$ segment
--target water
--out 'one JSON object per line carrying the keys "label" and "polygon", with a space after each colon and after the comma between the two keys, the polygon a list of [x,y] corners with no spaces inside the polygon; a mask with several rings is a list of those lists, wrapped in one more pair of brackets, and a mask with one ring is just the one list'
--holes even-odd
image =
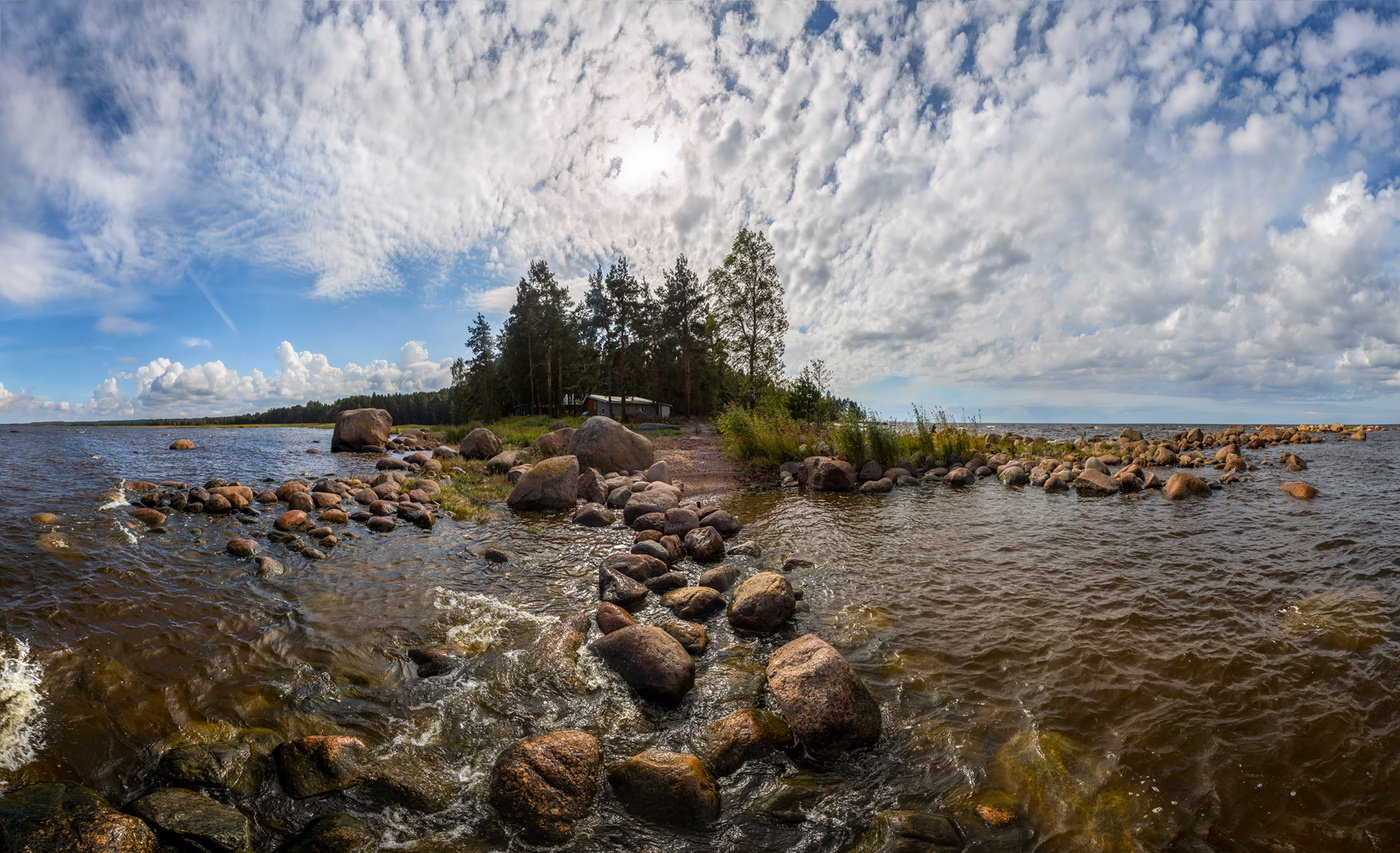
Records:
{"label": "water", "polygon": [[[569,850],[842,850],[878,811],[897,806],[953,814],[973,850],[1113,849],[1111,826],[1084,848],[1099,815],[1038,806],[1030,788],[1005,803],[1023,819],[998,831],[975,814],[994,785],[1013,786],[1005,766],[1020,746],[1084,769],[1137,820],[1129,850],[1400,850],[1400,658],[1395,629],[1400,590],[1396,462],[1400,432],[1292,448],[1313,463],[1299,475],[1273,463],[1207,500],[1171,503],[1154,494],[1093,499],[983,482],[972,488],[917,487],[882,496],[820,495],[764,488],[724,499],[766,557],[736,559],[748,572],[794,554],[817,563],[792,575],[808,606],[780,636],[755,643],[732,636],[721,617],[708,620],[712,646],[697,662],[697,689],[673,712],[635,705],[618,679],[581,652],[574,675],[585,691],[575,696],[542,668],[532,650],[566,614],[592,610],[596,560],[632,541],[626,530],[574,528],[562,517],[503,517],[485,525],[451,522],[346,540],[320,563],[268,547],[290,571],[264,580],[223,552],[229,537],[263,533],[270,522],[174,514],[163,533],[133,527],[117,497],[122,481],[236,479],[256,488],[302,474],[372,474],[369,459],[304,451],[329,446],[328,432],[295,429],[169,430],[24,428],[0,434],[0,472],[7,487],[0,523],[0,785],[47,778],[84,782],[121,804],[153,787],[152,766],[167,744],[205,732],[269,728],[279,737],[341,730],[362,736],[380,759],[420,761],[446,775],[456,794],[450,809],[427,817],[353,798],[291,802],[266,783],[240,805],[261,817],[260,850],[319,811],[349,809],[370,821],[389,850],[503,850],[512,842],[484,801],[491,762],[511,738],[580,726],[598,736],[607,763],[649,748],[687,749],[703,725],[753,700],[752,672],[779,643],[813,630],[843,651],[885,708],[885,738],[876,750],[821,767],[774,756],[721,781],[722,819],[710,833],[675,832],[635,821],[604,790]],[[474,649],[474,662],[454,677],[417,679],[406,650],[451,639]],[[1117,434],[1119,427],[1013,426],[1025,435]],[[467,548],[492,541],[519,555],[499,566],[470,555]],[[1322,491],[1310,502],[1276,491],[1284,479],[1304,479]],[[181,454],[164,448],[185,434],[201,447]],[[654,603],[637,615],[652,623],[671,617]],[[30,521],[43,510],[60,516],[52,527]]]}

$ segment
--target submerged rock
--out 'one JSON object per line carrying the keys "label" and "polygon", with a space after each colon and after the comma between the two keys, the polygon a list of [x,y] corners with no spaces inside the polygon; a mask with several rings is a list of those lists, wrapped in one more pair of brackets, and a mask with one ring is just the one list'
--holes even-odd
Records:
{"label": "submerged rock", "polygon": [[409,658],[417,667],[418,677],[434,677],[452,672],[462,666],[468,658],[468,650],[460,646],[452,644],[442,644],[428,647],[411,649],[407,653]]}
{"label": "submerged rock", "polygon": [[103,798],[83,786],[65,782],[44,782],[24,786],[0,796],[0,836],[5,850],[26,853],[152,853],[156,848],[156,835],[140,818],[118,812]]}
{"label": "submerged rock", "polygon": [[596,795],[601,759],[598,742],[593,736],[577,729],[555,732],[518,741],[500,754],[494,765],[489,795],[491,804],[503,820],[520,828],[526,841],[536,844],[559,844],[569,839],[575,822],[588,814]]}
{"label": "submerged rock", "polygon": [[808,634],[781,647],[772,654],[766,669],[768,686],[790,728],[808,751],[819,756],[872,745],[880,738],[882,722],[880,707],[863,682],[839,652],[814,634]]}
{"label": "submerged rock", "polygon": [[257,778],[257,756],[248,742],[224,742],[174,748],[166,752],[157,764],[157,774],[179,785],[224,789],[243,794],[252,794]]}
{"label": "submerged rock", "polygon": [[199,793],[181,788],[164,788],[143,796],[129,806],[131,811],[161,832],[175,837],[184,844],[207,853],[251,853],[252,822],[236,809]]}
{"label": "submerged rock", "polygon": [[362,820],[344,813],[332,813],[317,817],[300,833],[279,849],[277,853],[373,853],[379,849],[378,840]]}
{"label": "submerged rock", "polygon": [[573,523],[591,527],[603,527],[612,525],[616,520],[615,514],[600,503],[589,502],[583,505],[577,510],[573,518]]}
{"label": "submerged rock", "polygon": [[301,799],[350,788],[360,784],[368,777],[368,770],[364,762],[368,750],[359,738],[343,736],[309,736],[280,744],[274,753],[283,788],[294,798]]}
{"label": "submerged rock", "polygon": [[601,658],[644,698],[665,705],[677,705],[694,684],[695,666],[693,658],[677,640],[660,627],[636,625],[622,628],[593,641],[590,646]]}
{"label": "submerged rock", "polygon": [[726,776],[738,770],[746,761],[763,756],[775,750],[787,749],[794,744],[793,734],[784,719],[769,711],[749,708],[733,712],[706,727],[695,748],[696,753],[715,776]]}
{"label": "submerged rock", "polygon": [[995,753],[986,771],[991,782],[1017,799],[1042,838],[1054,838],[1063,848],[1096,853],[1133,853],[1159,849],[1171,836],[1170,818],[1162,799],[1147,785],[1133,783],[1087,747],[1062,734],[1033,728],[1020,732]]}
{"label": "submerged rock", "polygon": [[1295,498],[1300,499],[1310,499],[1314,497],[1318,494],[1318,490],[1309,484],[1295,481],[1282,483],[1279,487],[1280,490],[1286,492]]}
{"label": "submerged rock", "polygon": [[1323,592],[1307,597],[1283,609],[1282,630],[1287,634],[1315,639],[1330,648],[1357,650],[1365,649],[1384,639],[1389,629],[1388,609],[1384,600],[1377,590],[1367,587]]}
{"label": "submerged rock", "polygon": [[889,810],[877,814],[873,822],[850,853],[957,853],[963,849],[962,839],[952,821],[943,815],[907,810]]}
{"label": "submerged rock", "polygon": [[714,779],[701,761],[692,755],[659,750],[648,750],[608,768],[607,778],[616,796],[626,810],[647,820],[662,824],[692,827],[704,827],[714,822],[720,814],[720,798]]}

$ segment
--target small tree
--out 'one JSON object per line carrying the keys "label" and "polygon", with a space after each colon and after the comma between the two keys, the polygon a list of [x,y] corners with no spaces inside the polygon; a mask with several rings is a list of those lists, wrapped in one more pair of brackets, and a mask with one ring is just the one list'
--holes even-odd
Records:
{"label": "small tree", "polygon": [[722,267],[711,270],[707,282],[721,326],[721,333],[731,342],[733,355],[738,361],[738,372],[743,375],[748,407],[754,409],[763,386],[776,384],[782,370],[783,339],[788,328],[782,285],[774,262],[775,252],[763,233],[745,228],[738,233]]}
{"label": "small tree", "polygon": [[835,403],[830,391],[832,375],[822,359],[812,359],[802,370],[798,376],[790,382],[786,403],[791,414],[795,419],[819,422],[825,422],[835,417]]}

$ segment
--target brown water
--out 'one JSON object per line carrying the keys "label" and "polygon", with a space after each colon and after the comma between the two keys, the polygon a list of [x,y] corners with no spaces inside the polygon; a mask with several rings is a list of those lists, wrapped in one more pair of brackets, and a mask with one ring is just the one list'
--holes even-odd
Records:
{"label": "brown water", "polygon": [[[609,763],[650,747],[686,749],[702,725],[754,699],[750,674],[778,644],[812,630],[844,652],[885,708],[885,738],[876,750],[821,767],[774,756],[722,781],[723,818],[711,832],[677,833],[629,818],[604,791],[569,850],[842,850],[878,811],[894,807],[945,811],[956,819],[972,850],[1400,850],[1400,655],[1397,646],[1397,433],[1297,449],[1314,463],[1299,476],[1270,465],[1205,501],[1171,503],[1154,494],[1096,499],[1004,487],[992,480],[959,491],[939,484],[870,497],[759,489],[724,500],[766,557],[734,559],[748,571],[796,554],[816,563],[793,574],[808,607],[781,636],[758,643],[733,637],[721,617],[708,620],[712,646],[698,661],[697,687],[675,712],[637,705],[617,678],[580,653],[585,696],[565,695],[535,672],[525,648],[560,615],[593,609],[596,559],[631,542],[628,531],[577,529],[562,517],[510,515],[490,525],[441,521],[432,533],[411,528],[342,542],[323,563],[270,549],[289,574],[260,580],[222,550],[229,537],[265,533],[271,522],[174,514],[164,533],[128,528],[125,508],[111,503],[123,478],[201,482],[217,475],[255,487],[301,474],[370,473],[370,459],[305,453],[328,433],[293,429],[194,431],[200,450],[171,454],[163,430],[29,429],[0,433],[0,469],[8,491],[0,515],[0,780],[81,780],[121,804],[155,786],[150,770],[169,738],[217,723],[274,729],[280,736],[345,730],[363,736],[379,756],[413,756],[450,776],[460,794],[450,810],[426,817],[341,796],[292,803],[270,782],[239,805],[260,817],[260,850],[321,811],[352,810],[373,823],[389,850],[503,850],[512,842],[483,799],[491,761],[511,738],[576,726],[597,734]],[[998,831],[972,813],[1000,777],[992,756],[1024,731],[1077,743],[1074,775],[1117,793],[1123,807],[1055,812],[1027,788],[1011,799],[1024,820]],[[404,657],[408,649],[450,639],[480,650],[474,663],[452,678],[418,679]],[[468,546],[496,540],[519,556],[500,566],[469,555]],[[1318,486],[1322,496],[1305,503],[1277,491],[1278,482],[1296,477]],[[62,517],[52,531],[28,520],[42,510]],[[658,622],[670,615],[654,604],[638,616]],[[55,532],[68,547],[48,547],[35,540]]]}

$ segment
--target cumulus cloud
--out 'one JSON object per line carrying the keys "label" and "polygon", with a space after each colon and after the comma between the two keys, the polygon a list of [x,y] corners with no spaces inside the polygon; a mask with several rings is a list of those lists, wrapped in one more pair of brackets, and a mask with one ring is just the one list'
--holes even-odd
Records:
{"label": "cumulus cloud", "polygon": [[[48,3],[6,3],[0,66],[0,179],[14,189],[0,217],[0,300],[28,305],[174,286],[191,256],[310,275],[317,294],[339,300],[396,288],[472,256],[496,276],[465,303],[503,313],[527,260],[544,256],[560,276],[577,276],[622,250],[654,281],[681,250],[699,266],[718,264],[739,226],[766,230],[789,292],[789,365],[822,356],[848,389],[875,375],[1043,393],[1169,385],[1185,394],[1361,396],[1389,393],[1398,378],[1391,354],[1400,344],[1395,189],[1400,108],[1400,25],[1369,10],[1302,6],[844,4],[820,34],[805,29],[815,2],[737,6],[668,2],[624,7],[581,2],[552,4],[150,5],[139,10],[94,3],[51,13]],[[444,364],[408,351],[395,363],[337,366],[283,343],[274,377],[222,364],[152,363],[134,373],[136,409],[227,400],[268,401],[439,382]],[[64,233],[46,233],[35,210],[58,210]]]}

